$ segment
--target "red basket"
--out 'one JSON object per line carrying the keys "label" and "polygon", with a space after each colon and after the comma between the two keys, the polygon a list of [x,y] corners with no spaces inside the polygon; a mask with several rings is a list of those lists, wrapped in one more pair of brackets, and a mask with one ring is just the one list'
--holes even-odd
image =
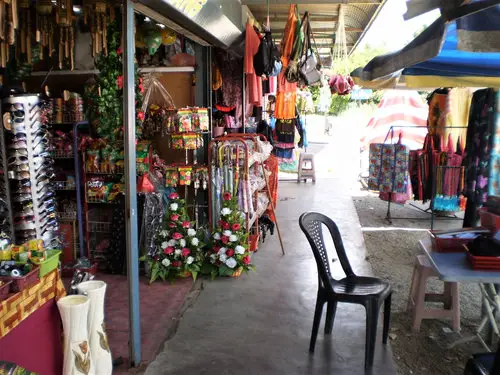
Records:
{"label": "red basket", "polygon": [[[464,245],[467,245],[475,239],[471,238],[461,238],[457,237],[453,238],[446,238],[438,237],[438,235],[446,231],[435,230],[437,231],[430,231],[431,239],[434,251],[444,253],[458,252],[462,253],[462,252],[466,251]],[[473,231],[485,230],[485,228],[469,228]]]}
{"label": "red basket", "polygon": [[467,247],[467,246],[463,245],[467,253],[467,258],[471,265],[473,269],[478,270],[500,270],[500,257],[479,256],[475,256],[471,254]]}
{"label": "red basket", "polygon": [[249,250],[252,252],[254,252],[258,250],[258,248],[260,236],[259,234],[250,234],[249,237]]}
{"label": "red basket", "polygon": [[0,301],[2,301],[8,298],[9,294],[9,289],[12,282],[13,281],[4,281],[4,284],[0,286]]}
{"label": "red basket", "polygon": [[13,281],[10,284],[10,289],[11,293],[18,293],[31,286],[38,282],[39,278],[39,266],[33,268],[30,272],[23,276],[17,277],[8,276],[4,276],[0,277],[0,280],[5,281]]}

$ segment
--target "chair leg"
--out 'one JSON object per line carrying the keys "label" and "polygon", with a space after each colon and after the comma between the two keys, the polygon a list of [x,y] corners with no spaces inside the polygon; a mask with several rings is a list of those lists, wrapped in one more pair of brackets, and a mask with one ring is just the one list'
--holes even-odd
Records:
{"label": "chair leg", "polygon": [[331,334],[333,328],[335,316],[336,315],[337,301],[329,301],[327,307],[327,312],[325,325],[324,332],[326,334]]}
{"label": "chair leg", "polygon": [[416,296],[416,291],[418,284],[419,274],[417,265],[415,263],[413,270],[412,280],[409,294],[407,303],[407,307],[406,312],[411,312],[414,307],[415,300]]}
{"label": "chair leg", "polygon": [[320,323],[321,319],[324,301],[323,299],[322,299],[318,296],[317,298],[315,311],[313,325],[310,342],[310,344],[309,350],[312,354],[314,352],[316,340]]}
{"label": "chair leg", "polygon": [[384,304],[384,311],[383,332],[383,344],[386,345],[387,343],[388,336],[389,332],[390,321],[391,313],[391,305],[392,293],[385,299]]}
{"label": "chair leg", "polygon": [[415,304],[412,314],[412,321],[413,319],[412,328],[412,332],[419,332],[422,320],[425,310],[425,302],[426,286],[427,280],[429,276],[428,272],[424,269],[421,269],[418,281],[417,289],[416,293]]}
{"label": "chair leg", "polygon": [[374,358],[376,339],[379,310],[378,306],[377,301],[367,303],[369,304],[366,307],[366,331],[365,364],[365,370],[366,370],[372,367]]}

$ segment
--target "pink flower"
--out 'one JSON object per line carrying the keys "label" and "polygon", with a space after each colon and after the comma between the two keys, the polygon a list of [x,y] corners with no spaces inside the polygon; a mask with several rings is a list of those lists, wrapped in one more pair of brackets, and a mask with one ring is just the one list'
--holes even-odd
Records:
{"label": "pink flower", "polygon": [[179,198],[179,194],[175,192],[173,192],[169,194],[168,197],[170,199],[177,199]]}
{"label": "pink flower", "polygon": [[168,224],[170,228],[175,228],[176,227],[175,223],[171,222]]}
{"label": "pink flower", "polygon": [[144,121],[145,117],[145,113],[142,111],[138,111],[137,113],[137,117],[140,121]]}
{"label": "pink flower", "polygon": [[175,232],[172,236],[173,239],[178,240],[182,239],[183,237],[181,233],[176,232],[176,234]]}
{"label": "pink flower", "polygon": [[213,247],[212,251],[215,253],[218,253],[220,249],[220,247]]}
{"label": "pink flower", "polygon": [[248,256],[244,256],[242,259],[243,264],[248,265],[251,263],[251,258]]}
{"label": "pink flower", "polygon": [[144,87],[144,85],[143,84],[139,84],[139,90],[141,94],[143,94],[145,90]]}
{"label": "pink flower", "polygon": [[232,257],[234,254],[235,253],[233,249],[228,249],[226,252],[227,257]]}
{"label": "pink flower", "polygon": [[178,261],[174,261],[171,263],[173,267],[180,267],[182,264],[182,262],[177,260]]}
{"label": "pink flower", "polygon": [[241,229],[241,225],[237,223],[236,223],[232,225],[232,229],[233,231],[237,231]]}
{"label": "pink flower", "polygon": [[182,251],[182,256],[186,257],[189,256],[190,252],[191,251],[187,248],[183,248]]}
{"label": "pink flower", "polygon": [[226,191],[223,195],[223,199],[226,201],[227,201],[231,200],[232,196],[231,198],[231,193],[227,192]]}
{"label": "pink flower", "polygon": [[164,249],[164,254],[169,255],[173,253],[174,252],[174,248],[172,247],[168,247]]}
{"label": "pink flower", "polygon": [[122,51],[120,47],[116,50],[117,55],[121,55],[122,53]]}
{"label": "pink flower", "polygon": [[182,227],[185,228],[190,228],[190,223],[189,221],[185,221],[182,223]]}
{"label": "pink flower", "polygon": [[225,230],[229,230],[230,226],[230,224],[226,222],[222,222],[222,223],[221,227]]}
{"label": "pink flower", "polygon": [[119,89],[123,89],[123,75],[121,75],[117,77],[117,81],[116,83]]}
{"label": "pink flower", "polygon": [[170,219],[171,221],[175,221],[179,220],[179,215],[175,214],[171,215]]}
{"label": "pink flower", "polygon": [[225,236],[222,236],[221,239],[222,243],[225,244],[229,243],[229,237]]}

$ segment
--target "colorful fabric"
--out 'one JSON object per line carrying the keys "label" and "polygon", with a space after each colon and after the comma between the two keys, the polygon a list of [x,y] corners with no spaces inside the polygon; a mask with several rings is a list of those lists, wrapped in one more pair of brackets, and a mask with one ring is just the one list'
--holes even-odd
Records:
{"label": "colorful fabric", "polygon": [[246,80],[248,91],[248,102],[257,106],[262,106],[262,79],[256,75],[253,63],[254,56],[257,52],[260,45],[260,38],[257,34],[252,25],[248,22],[246,26],[245,41],[245,49],[244,70],[246,74]]}
{"label": "colorful fabric", "polygon": [[286,24],[281,43],[281,58],[283,66],[282,72],[288,66],[289,60],[292,52],[295,39],[295,35],[296,27],[298,22],[297,7],[295,4],[290,4],[287,22]]}
{"label": "colorful fabric", "polygon": [[39,282],[32,286],[25,289],[21,292],[14,294],[6,300],[0,302],[0,338],[6,335],[45,303],[54,298],[57,300],[67,295],[58,270],[54,270],[42,278]]}
{"label": "colorful fabric", "polygon": [[[271,173],[268,179],[268,188],[269,194],[275,207],[276,207],[278,195],[278,181],[279,163],[277,157],[271,155],[264,163],[266,169]],[[276,222],[276,218],[273,213],[271,205],[267,209],[265,214],[269,216],[271,221]]]}
{"label": "colorful fabric", "polygon": [[370,144],[369,155],[370,164],[369,165],[369,176],[368,185],[370,189],[382,192],[396,192],[403,193],[407,192],[408,176],[409,150],[407,146],[399,144]]}

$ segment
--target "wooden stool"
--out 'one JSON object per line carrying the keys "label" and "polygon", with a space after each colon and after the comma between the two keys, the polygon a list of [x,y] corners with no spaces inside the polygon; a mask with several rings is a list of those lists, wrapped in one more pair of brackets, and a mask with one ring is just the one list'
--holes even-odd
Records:
{"label": "wooden stool", "polygon": [[[433,293],[426,293],[426,285],[428,277],[435,277],[439,276],[434,269],[425,255],[418,255],[414,267],[410,292],[408,300],[407,311],[413,313],[413,320],[412,331],[419,332],[422,319],[443,318],[447,318],[452,319],[452,324],[453,330],[458,332],[460,329],[460,308],[458,283],[454,282],[444,282],[444,290],[443,294]],[[425,309],[425,301],[440,302],[444,303],[444,308],[440,309],[436,308],[430,309]]]}
{"label": "wooden stool", "polygon": [[[313,154],[305,153],[301,153],[299,158],[298,169],[298,173],[297,182],[299,182],[303,179],[306,183],[308,178],[312,179],[313,183],[315,183],[315,175],[314,160],[314,156]],[[308,168],[304,168],[304,163],[310,163],[310,167]]]}

